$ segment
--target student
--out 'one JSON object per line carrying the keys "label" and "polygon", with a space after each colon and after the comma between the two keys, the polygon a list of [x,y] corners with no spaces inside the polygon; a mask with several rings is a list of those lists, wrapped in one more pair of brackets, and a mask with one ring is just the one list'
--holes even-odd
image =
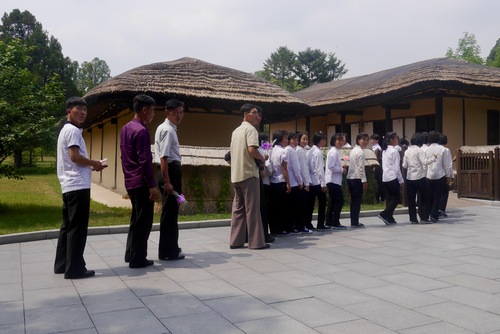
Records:
{"label": "student", "polygon": [[83,255],[86,244],[89,217],[90,203],[91,170],[99,172],[108,166],[101,161],[88,159],[85,142],[82,136],[82,131],[81,127],[87,115],[87,102],[81,97],[71,97],[66,102],[66,108],[67,120],[58,137],[57,148],[57,174],[62,188],[63,210],[63,217],[58,239],[54,267],[54,274],[64,274],[65,279],[89,278],[95,275],[95,270],[87,270]]}
{"label": "student", "polygon": [[329,230],[331,228],[325,225],[326,195],[326,186],[324,164],[322,148],[326,146],[326,136],[323,132],[319,131],[313,135],[313,146],[307,154],[308,164],[311,180],[308,201],[307,217],[306,226],[310,224],[312,225],[312,219],[316,198],[318,199],[318,216],[316,229],[319,231]]}
{"label": "student", "polygon": [[342,176],[346,171],[345,167],[341,165],[341,154],[339,150],[342,146],[342,136],[338,133],[331,137],[330,145],[332,146],[327,155],[325,173],[325,178],[329,196],[328,203],[328,207],[326,215],[326,225],[334,229],[343,230],[347,228],[340,223],[340,215],[344,201],[342,187]]}
{"label": "student", "polygon": [[373,171],[374,169],[375,179],[377,183],[377,190],[375,194],[375,200],[377,203],[381,203],[385,201],[385,196],[383,188],[382,175],[382,149],[380,145],[381,138],[378,134],[374,134],[370,137],[371,149],[375,154],[379,163],[379,165],[374,166]]}
{"label": "student", "polygon": [[[450,189],[450,185],[454,178],[453,170],[452,168],[448,170],[447,178],[448,176],[450,179],[450,183],[446,183],[444,186],[439,208],[439,218],[443,218],[448,216],[446,212],[446,210],[449,194]],[[448,143],[446,135],[442,135],[441,144],[444,148],[445,149],[444,153],[447,157],[445,159],[453,161],[451,157],[451,153],[449,149],[444,146]]]}
{"label": "student", "polygon": [[434,223],[438,222],[439,218],[439,210],[444,188],[451,183],[452,167],[452,162],[451,155],[446,154],[444,146],[440,145],[441,139],[441,134],[437,132],[429,134],[430,145],[425,152],[426,158],[429,159],[434,155],[436,156],[436,161],[428,165],[426,176],[429,184],[430,192],[432,195],[432,203],[430,213],[430,220]]}
{"label": "student", "polygon": [[299,202],[298,207],[300,212],[299,217],[299,223],[298,230],[300,230],[304,233],[312,233],[314,228],[310,222],[306,226],[307,219],[307,211],[308,195],[310,188],[311,179],[308,166],[307,157],[309,138],[307,132],[298,132],[298,144],[296,148],[297,154],[299,160],[302,178],[304,183],[304,187],[299,192]]}
{"label": "student", "polygon": [[404,183],[400,167],[400,154],[396,147],[399,143],[399,138],[396,132],[390,132],[386,134],[382,143],[382,166],[383,172],[382,179],[385,192],[386,205],[385,208],[378,216],[386,225],[396,224],[393,214],[399,202],[401,194],[401,188]]}
{"label": "student", "polygon": [[415,133],[411,139],[411,146],[405,151],[402,164],[403,168],[407,169],[406,180],[407,201],[410,221],[413,224],[418,224],[416,204],[416,198],[419,197],[418,213],[421,223],[429,223],[430,201],[430,191],[429,191],[426,179],[426,166],[430,163],[436,160],[433,155],[432,160],[427,160],[423,151],[421,148],[424,142],[424,135],[421,133]]}
{"label": "student", "polygon": [[352,150],[350,154],[349,167],[347,175],[347,182],[351,197],[350,212],[351,228],[363,228],[365,225],[359,222],[359,217],[363,195],[363,191],[366,191],[368,187],[365,169],[365,155],[364,150],[367,146],[369,138],[368,133],[359,133],[356,137],[356,145]]}
{"label": "student", "polygon": [[120,146],[122,167],[126,189],[132,205],[132,209],[125,253],[125,262],[129,263],[129,268],[140,268],[154,265],[153,261],[146,258],[147,254],[148,240],[153,223],[154,209],[154,203],[160,196],[157,188],[153,170],[149,129],[145,125],[151,122],[154,116],[155,101],[151,96],[140,94],[133,98],[134,118],[122,128]]}
{"label": "student", "polygon": [[285,227],[285,212],[286,208],[285,203],[287,194],[291,192],[290,180],[289,177],[287,163],[288,165],[287,156],[284,147],[288,146],[288,133],[284,130],[278,130],[273,133],[273,141],[274,143],[270,157],[271,170],[270,181],[270,225],[271,233],[277,235],[285,235],[289,234]]}
{"label": "student", "polygon": [[300,164],[297,153],[295,149],[298,144],[298,137],[297,133],[290,133],[288,136],[289,145],[285,149],[288,175],[290,182],[291,191],[286,194],[285,211],[285,230],[290,233],[299,234],[303,232],[303,223],[300,222],[300,214],[299,201],[300,191],[304,186],[300,168]]}

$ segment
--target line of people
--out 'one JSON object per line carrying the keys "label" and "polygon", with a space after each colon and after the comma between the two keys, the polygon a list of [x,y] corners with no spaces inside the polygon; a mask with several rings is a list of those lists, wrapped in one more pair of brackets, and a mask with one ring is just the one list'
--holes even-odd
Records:
{"label": "line of people", "polygon": [[[373,151],[380,150],[381,176],[380,188],[376,191],[384,194],[385,208],[378,216],[387,226],[397,224],[393,214],[401,199],[403,184],[406,183],[410,222],[414,224],[423,223],[434,223],[446,216],[446,206],[450,185],[453,175],[451,152],[442,144],[446,144],[446,137],[437,132],[413,134],[409,148],[405,143],[402,150],[397,132],[389,132],[382,139],[378,136],[369,137],[367,133],[359,133],[348,159],[348,164],[343,161],[341,149],[346,147],[346,135],[339,133],[332,136],[330,142],[331,147],[324,158],[323,151],[327,138],[321,131],[314,133],[310,149],[308,134],[304,132],[289,132],[282,130],[273,132],[272,147],[268,153],[269,157],[261,174],[264,191],[263,195],[269,209],[261,215],[267,216],[271,235],[280,236],[291,234],[312,233],[313,231],[342,230],[348,228],[340,223],[340,215],[344,204],[343,179],[345,177],[350,196],[350,228],[364,228],[359,218],[363,194],[368,188],[365,164],[365,151],[371,138]],[[318,205],[317,226],[311,225],[316,202]],[[261,142],[267,140],[267,135],[261,134]],[[406,170],[406,181],[403,177],[402,167]]]}

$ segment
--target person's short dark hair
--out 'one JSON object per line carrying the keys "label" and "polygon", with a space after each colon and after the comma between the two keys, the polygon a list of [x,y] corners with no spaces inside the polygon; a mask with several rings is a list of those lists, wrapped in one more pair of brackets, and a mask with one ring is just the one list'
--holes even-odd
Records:
{"label": "person's short dark hair", "polygon": [[325,141],[327,137],[322,131],[318,131],[316,132],[315,132],[312,139],[313,145],[318,145],[321,141],[321,140],[325,139]]}
{"label": "person's short dark hair", "polygon": [[269,141],[269,137],[267,133],[262,132],[260,133],[259,134],[259,141],[260,143],[264,141]]}
{"label": "person's short dark hair", "polygon": [[176,99],[169,99],[165,104],[165,110],[175,109],[176,108],[181,106],[184,107],[184,103]]}
{"label": "person's short dark hair", "polygon": [[441,142],[442,137],[440,133],[436,131],[435,131],[429,134],[429,140],[431,144],[434,143],[440,144]]}
{"label": "person's short dark hair", "polygon": [[381,144],[381,147],[384,152],[388,147],[390,143],[391,140],[398,136],[396,132],[388,132],[384,137],[384,139]]}
{"label": "person's short dark hair", "polygon": [[375,140],[378,142],[380,142],[381,137],[379,136],[381,135],[375,134],[371,134],[373,135],[369,138]]}
{"label": "person's short dark hair", "polygon": [[424,143],[424,136],[422,133],[416,132],[412,137],[410,141],[412,145],[415,145],[421,147]]}
{"label": "person's short dark hair", "polygon": [[299,144],[301,140],[304,135],[308,136],[308,133],[304,131],[300,132],[297,132],[298,138]]}
{"label": "person's short dark hair", "polygon": [[155,100],[151,97],[145,94],[139,94],[134,97],[133,102],[133,109],[135,113],[139,113],[142,108],[147,107],[155,106],[156,104]]}
{"label": "person's short dark hair", "polygon": [[298,134],[295,132],[290,132],[288,135],[288,140],[291,141],[289,140],[296,138],[294,139],[298,139]]}
{"label": "person's short dark hair", "polygon": [[441,141],[440,144],[442,145],[446,145],[448,144],[448,140],[446,135],[442,135]]}
{"label": "person's short dark hair", "polygon": [[424,144],[430,144],[429,134],[430,133],[426,132],[421,133],[423,134]]}
{"label": "person's short dark hair", "polygon": [[335,146],[336,141],[338,140],[342,141],[343,137],[344,136],[340,133],[336,133],[331,137],[330,141],[330,145],[332,146]]}
{"label": "person's short dark hair", "polygon": [[285,130],[278,130],[274,132],[273,133],[273,147],[277,144],[282,142],[285,137],[287,136],[288,132]]}
{"label": "person's short dark hair", "polygon": [[356,144],[359,145],[359,140],[363,139],[367,140],[369,139],[369,135],[365,132],[361,132],[363,133],[358,133],[356,137]]}
{"label": "person's short dark hair", "polygon": [[83,106],[87,107],[87,103],[84,99],[80,97],[75,96],[67,99],[66,104],[66,109],[71,109],[76,106]]}
{"label": "person's short dark hair", "polygon": [[257,108],[259,107],[253,104],[247,103],[241,106],[240,110],[242,117],[245,113],[249,113],[252,109],[257,109],[257,112],[259,109]]}

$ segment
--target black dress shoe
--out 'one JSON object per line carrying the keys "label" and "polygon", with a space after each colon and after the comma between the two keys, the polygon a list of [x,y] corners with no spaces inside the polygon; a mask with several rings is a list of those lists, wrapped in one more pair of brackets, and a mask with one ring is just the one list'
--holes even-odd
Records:
{"label": "black dress shoe", "polygon": [[170,261],[177,260],[181,260],[185,258],[185,255],[181,253],[180,253],[175,257],[170,257],[160,258],[160,260],[165,260]]}
{"label": "black dress shoe", "polygon": [[244,245],[239,245],[241,246],[230,246],[230,249],[237,249],[244,248]]}
{"label": "black dress shoe", "polygon": [[86,270],[85,272],[78,274],[65,274],[64,278],[67,279],[79,279],[91,277],[95,275],[95,271],[93,270]]}
{"label": "black dress shoe", "polygon": [[256,248],[252,248],[253,250],[257,250],[270,248],[270,244],[267,244],[267,243],[262,247]]}
{"label": "black dress shoe", "polygon": [[273,243],[275,241],[275,237],[274,237],[270,235],[269,235],[265,237],[265,242],[268,243]]}
{"label": "black dress shoe", "polygon": [[154,264],[154,261],[145,259],[143,262],[135,263],[129,263],[129,268],[142,268],[146,267],[151,266]]}

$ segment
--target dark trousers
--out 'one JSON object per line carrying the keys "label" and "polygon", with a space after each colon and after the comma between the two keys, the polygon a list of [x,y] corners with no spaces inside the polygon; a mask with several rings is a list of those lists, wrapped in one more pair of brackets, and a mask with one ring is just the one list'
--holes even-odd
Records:
{"label": "dark trousers", "polygon": [[425,177],[417,180],[406,180],[407,201],[410,221],[414,222],[418,221],[417,218],[417,195],[418,197],[418,214],[421,220],[429,220],[430,204],[429,190]]}
{"label": "dark trousers", "polygon": [[342,186],[337,184],[331,183],[327,184],[329,198],[328,199],[328,207],[326,215],[326,225],[335,226],[340,225],[340,216],[342,208],[344,201]]}
{"label": "dark trousers", "polygon": [[380,214],[384,219],[391,223],[395,221],[393,214],[396,208],[400,201],[400,185],[397,179],[395,179],[388,182],[383,182],[385,193],[385,199],[386,205],[384,210]]}
{"label": "dark trousers", "polygon": [[261,178],[260,181],[260,209],[263,228],[264,229],[264,233],[266,237],[269,235],[269,215],[268,208],[269,186],[264,184],[263,183]]}
{"label": "dark trousers", "polygon": [[444,187],[446,184],[446,177],[442,177],[442,178],[435,180],[428,179],[429,189],[430,187],[430,192],[432,195],[432,201],[430,213],[431,218],[438,220],[439,218],[439,213]]}
{"label": "dark trousers", "polygon": [[312,218],[315,205],[316,197],[318,200],[318,213],[317,228],[321,228],[324,227],[325,220],[326,200],[326,192],[321,191],[321,185],[311,185],[308,196],[308,202],[307,215],[306,226],[312,224]]}
{"label": "dark trousers", "polygon": [[63,220],[60,228],[55,258],[54,269],[54,273],[64,273],[71,276],[82,274],[87,270],[83,255],[86,243],[88,227],[90,203],[90,189],[83,189],[64,193],[62,196],[63,202],[63,206],[62,210]]}
{"label": "dark trousers", "polygon": [[[160,221],[160,231],[158,255],[159,259],[172,258],[176,258],[179,254],[178,238],[179,238],[178,218],[179,210],[179,204],[175,195],[166,193],[164,189],[163,177],[159,171],[157,179],[158,186],[162,194],[162,211]],[[182,174],[180,162],[175,161],[168,164],[168,170],[169,178],[175,192],[182,195]]]}
{"label": "dark trousers", "polygon": [[446,210],[449,194],[450,189],[449,185],[445,182],[443,187],[443,191],[441,199],[440,204],[439,210],[446,212]]}
{"label": "dark trousers", "polygon": [[306,227],[307,215],[306,213],[308,197],[308,192],[307,192],[304,187],[301,191],[299,188],[298,199],[297,209],[298,211],[298,216],[296,222],[296,229],[299,230],[303,229]]}
{"label": "dark trousers", "polygon": [[359,218],[362,200],[363,194],[363,185],[361,179],[347,179],[347,183],[349,190],[351,199],[350,208],[350,213],[351,225],[359,225]]}
{"label": "dark trousers", "polygon": [[269,219],[270,229],[272,234],[279,234],[283,232],[285,228],[284,224],[285,202],[286,188],[286,182],[280,183],[270,183],[269,210]]}
{"label": "dark trousers", "polygon": [[154,212],[154,202],[149,199],[150,193],[148,185],[133,189],[126,189],[132,204],[132,210],[129,229],[127,238],[125,254],[125,262],[129,262],[132,264],[142,264],[146,259],[147,255],[148,239],[152,228]]}
{"label": "dark trousers", "polygon": [[298,204],[299,200],[299,192],[300,194],[299,186],[294,186],[296,187],[291,187],[291,192],[286,194],[285,199],[285,214],[284,227],[287,232],[292,232],[297,229],[299,224],[300,212]]}

